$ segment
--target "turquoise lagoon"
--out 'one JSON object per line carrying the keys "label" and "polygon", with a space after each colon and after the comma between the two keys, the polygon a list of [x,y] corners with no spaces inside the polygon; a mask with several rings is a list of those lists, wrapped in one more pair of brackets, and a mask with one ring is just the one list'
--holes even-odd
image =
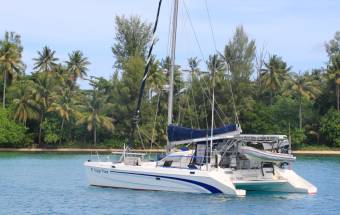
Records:
{"label": "turquoise lagoon", "polygon": [[0,214],[6,215],[27,214],[70,214],[75,215],[82,214],[142,214],[149,215],[172,214],[176,215],[183,214],[189,215],[194,214],[207,214],[211,215],[224,214],[340,214],[340,157],[299,156],[293,168],[301,175],[318,187],[318,195],[248,192],[247,196],[242,198],[233,198],[222,195],[194,194],[150,191],[142,191],[94,187],[87,184],[83,165],[84,160],[90,159],[90,155],[78,154],[34,153],[0,153]]}

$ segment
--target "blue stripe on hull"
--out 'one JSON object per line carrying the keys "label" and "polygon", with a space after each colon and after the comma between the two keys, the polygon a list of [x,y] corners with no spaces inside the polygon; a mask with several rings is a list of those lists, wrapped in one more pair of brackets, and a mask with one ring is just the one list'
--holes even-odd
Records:
{"label": "blue stripe on hull", "polygon": [[197,185],[204,188],[212,193],[223,193],[222,191],[215,187],[208,184],[207,184],[200,182],[192,180],[179,178],[168,176],[155,175],[151,174],[136,173],[124,172],[118,171],[114,171],[110,170],[110,172],[125,174],[138,175],[154,177],[170,179],[175,180],[181,181]]}

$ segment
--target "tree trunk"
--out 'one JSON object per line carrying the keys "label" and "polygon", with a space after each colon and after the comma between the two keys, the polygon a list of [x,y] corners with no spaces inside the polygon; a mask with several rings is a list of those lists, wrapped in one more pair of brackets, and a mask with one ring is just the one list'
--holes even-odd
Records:
{"label": "tree trunk", "polygon": [[63,136],[63,132],[64,122],[64,118],[62,119],[61,128],[61,133],[59,143],[60,146],[61,144],[61,143]]}
{"label": "tree trunk", "polygon": [[272,107],[273,99],[273,90],[271,90],[270,93],[270,104]]}
{"label": "tree trunk", "polygon": [[97,142],[96,138],[97,140],[96,133],[96,127],[95,125],[93,130],[94,142],[94,146],[96,146],[96,140]]}
{"label": "tree trunk", "polygon": [[340,101],[340,89],[339,84],[336,84],[336,88],[337,102],[337,111],[339,111],[339,110],[340,106],[339,108],[340,104],[339,105]]}
{"label": "tree trunk", "polygon": [[42,111],[39,125],[39,129],[38,142],[39,147],[42,147],[42,126],[44,114]]}
{"label": "tree trunk", "polygon": [[302,127],[302,96],[300,95],[299,101],[300,99],[299,104],[299,127],[301,131]]}
{"label": "tree trunk", "polygon": [[6,93],[7,78],[7,73],[5,69],[4,73],[4,77],[2,78],[4,78],[3,85],[3,108],[5,108]]}

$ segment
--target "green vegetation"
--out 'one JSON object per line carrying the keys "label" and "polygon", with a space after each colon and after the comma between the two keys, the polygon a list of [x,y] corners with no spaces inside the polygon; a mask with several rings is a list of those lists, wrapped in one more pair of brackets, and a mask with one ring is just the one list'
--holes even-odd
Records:
{"label": "green vegetation", "polygon": [[25,146],[25,142],[26,130],[25,126],[21,124],[17,124],[10,116],[9,111],[2,108],[0,110],[0,147],[21,147]]}
{"label": "green vegetation", "polygon": [[321,129],[320,127],[321,132],[328,142],[333,146],[340,147],[340,112],[333,109],[330,109],[327,113],[327,114],[322,117],[321,120]]}
{"label": "green vegetation", "polygon": [[[34,65],[33,71],[26,71],[22,56],[23,46],[18,34],[6,31],[4,37],[0,39],[0,93],[3,107],[0,111],[0,147],[24,147],[36,144],[40,147],[122,147],[127,141],[131,127],[132,116],[138,97],[140,84],[146,62],[147,47],[152,38],[151,25],[137,17],[122,17],[116,17],[116,30],[112,52],[115,58],[113,76],[108,80],[101,77],[92,77],[88,79],[93,89],[87,90],[80,89],[77,83],[78,79],[86,79],[90,61],[79,49],[70,53],[67,61],[61,62],[54,50],[46,46],[37,52],[37,57],[33,59]],[[227,123],[240,123],[244,133],[279,134],[290,134],[295,148],[340,148],[340,31],[326,44],[325,48],[329,58],[327,64],[304,72],[295,71],[293,67],[281,57],[274,53],[270,54],[256,48],[255,40],[250,39],[241,25],[236,31],[232,39],[225,45],[223,53],[212,53],[205,63],[196,57],[189,58],[187,66],[183,65],[183,69],[189,68],[187,74],[180,73],[180,66],[176,66],[174,93],[174,123],[187,127],[208,128],[211,123],[211,97],[213,83],[216,103],[215,126],[220,126]],[[170,63],[169,56],[162,59],[152,56],[151,70],[147,82],[134,144],[138,147],[161,147],[166,143],[167,103],[167,73]],[[211,71],[214,71],[214,84],[211,80]],[[201,68],[208,68],[207,72]]]}

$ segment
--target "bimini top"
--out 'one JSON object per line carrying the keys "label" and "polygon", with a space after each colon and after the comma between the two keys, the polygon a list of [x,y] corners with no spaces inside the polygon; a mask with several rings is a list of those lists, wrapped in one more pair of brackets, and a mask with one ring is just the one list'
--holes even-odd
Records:
{"label": "bimini top", "polygon": [[[180,144],[193,142],[197,142],[206,141],[208,137],[210,139],[211,130],[209,129],[195,129],[177,126],[170,124],[167,129],[168,133],[168,140],[173,144]],[[241,129],[235,124],[231,124],[227,125],[222,126],[224,127],[214,128],[213,131],[213,139],[217,139],[224,138],[235,135],[235,134],[239,134],[241,133]]]}

